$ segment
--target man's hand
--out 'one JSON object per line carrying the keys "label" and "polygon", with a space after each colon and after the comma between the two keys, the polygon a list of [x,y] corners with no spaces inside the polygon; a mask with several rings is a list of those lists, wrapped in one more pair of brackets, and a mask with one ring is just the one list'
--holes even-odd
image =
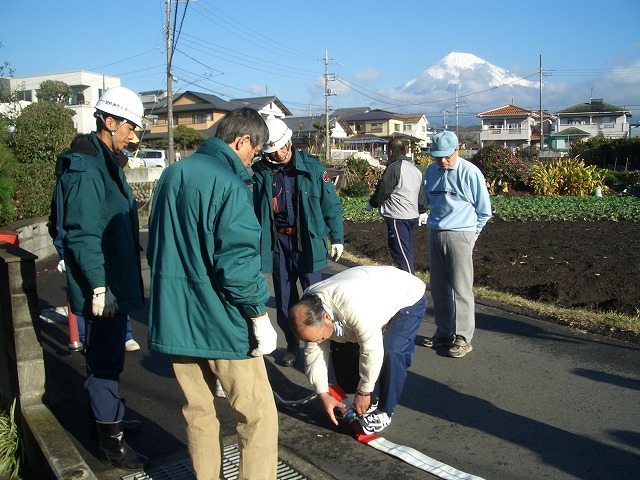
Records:
{"label": "man's hand", "polygon": [[344,248],[342,244],[332,244],[331,247],[331,257],[335,257],[333,261],[338,261],[341,256],[343,252],[343,248]]}
{"label": "man's hand", "polygon": [[65,262],[62,258],[57,265],[57,270],[61,273],[67,272],[66,271],[66,267]]}
{"label": "man's hand", "polygon": [[366,207],[365,205],[365,210],[367,211],[371,211],[373,207],[372,207],[370,203],[367,203]]}
{"label": "man's hand", "polygon": [[113,318],[117,309],[117,301],[115,297],[111,292],[110,287],[98,287],[93,290],[92,301],[92,314],[97,317]]}
{"label": "man's hand", "polygon": [[358,415],[363,415],[369,408],[371,404],[371,394],[363,394],[359,391],[356,391],[356,394],[354,395],[354,399],[353,403],[356,409]]}
{"label": "man's hand", "polygon": [[428,214],[429,213],[421,213],[423,214],[419,214],[418,222],[418,226],[425,225],[427,224]]}
{"label": "man's hand", "polygon": [[325,412],[332,422],[337,426],[338,422],[335,416],[334,409],[337,408],[343,410],[347,406],[335,400],[329,393],[325,392],[326,393],[319,393],[318,398],[322,401]]}
{"label": "man's hand", "polygon": [[251,351],[251,355],[255,357],[268,354],[274,351],[277,345],[277,334],[272,325],[268,313],[265,313],[259,317],[251,318],[252,322],[253,332],[258,344],[257,348],[256,348]]}

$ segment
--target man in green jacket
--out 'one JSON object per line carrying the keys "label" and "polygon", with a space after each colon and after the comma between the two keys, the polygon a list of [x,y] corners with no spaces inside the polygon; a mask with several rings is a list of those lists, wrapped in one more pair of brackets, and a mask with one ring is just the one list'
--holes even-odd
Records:
{"label": "man in green jacket", "polygon": [[291,330],[288,320],[288,311],[299,299],[297,282],[299,281],[303,290],[322,279],[322,271],[327,265],[327,237],[331,240],[330,252],[337,262],[342,253],[344,241],[342,205],[324,167],[315,156],[293,148],[291,141],[292,132],[281,119],[271,118],[266,121],[269,131],[269,140],[263,149],[264,157],[252,166],[256,183],[254,187],[254,207],[262,228],[261,251],[263,272],[272,272],[276,303],[277,322],[285,335],[287,347],[281,362],[283,366],[290,367],[294,365],[299,353],[299,340]]}
{"label": "man in green jacket", "polygon": [[143,289],[140,262],[139,227],[136,202],[120,165],[126,162],[126,157],[122,152],[134,138],[134,128],[141,126],[143,107],[141,100],[134,92],[123,87],[113,87],[102,94],[96,105],[96,132],[77,138],[69,151],[59,154],[56,165],[60,203],[57,212],[66,269],[69,302],[72,312],[86,319],[86,359],[87,376],[85,386],[92,414],[96,421],[101,456],[117,467],[129,470],[140,470],[149,460],[131,449],[124,440],[123,433],[125,429],[140,426],[123,420],[126,407],[119,393],[119,377],[124,367],[125,341],[128,313],[143,307]]}
{"label": "man in green jacket", "polygon": [[253,212],[248,167],[268,137],[267,127],[259,113],[250,107],[229,112],[218,124],[215,137],[205,141],[194,154],[166,168],[155,189],[150,222],[147,256],[151,270],[149,325],[149,345],[152,350],[171,355],[175,374],[187,400],[183,413],[186,419],[189,452],[197,478],[222,478],[222,446],[219,440],[219,427],[214,402],[216,379],[220,382],[231,405],[237,413],[239,445],[241,450],[239,478],[272,480],[276,478],[278,442],[278,424],[276,407],[262,356],[275,350],[277,337],[264,306],[270,296],[267,284],[260,270],[260,226]]}

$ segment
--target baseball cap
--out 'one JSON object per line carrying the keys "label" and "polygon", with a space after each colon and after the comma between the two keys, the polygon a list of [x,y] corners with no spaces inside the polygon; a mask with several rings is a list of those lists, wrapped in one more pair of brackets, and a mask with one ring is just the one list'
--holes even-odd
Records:
{"label": "baseball cap", "polygon": [[453,154],[453,153],[458,146],[458,138],[452,131],[443,131],[432,137],[431,156],[436,157],[447,157]]}

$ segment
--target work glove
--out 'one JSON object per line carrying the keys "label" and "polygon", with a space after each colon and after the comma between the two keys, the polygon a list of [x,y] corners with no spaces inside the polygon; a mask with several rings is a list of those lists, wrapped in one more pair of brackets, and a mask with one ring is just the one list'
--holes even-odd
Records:
{"label": "work glove", "polygon": [[93,290],[92,303],[92,314],[97,317],[101,317],[110,318],[114,317],[117,307],[117,302],[115,297],[111,292],[110,287],[98,287]]}
{"label": "work glove", "polygon": [[257,348],[256,348],[251,351],[251,355],[255,357],[269,354],[275,350],[277,343],[277,334],[272,325],[268,313],[265,313],[259,317],[252,318],[252,324],[253,332],[258,344]]}
{"label": "work glove", "polygon": [[429,213],[421,213],[423,214],[419,214],[418,221],[418,226],[425,225],[427,224],[428,214]]}
{"label": "work glove", "polygon": [[367,203],[366,207],[365,205],[365,210],[367,211],[371,211],[373,207],[372,207],[370,203]]}
{"label": "work glove", "polygon": [[67,272],[66,271],[66,267],[65,262],[62,258],[57,265],[57,270],[61,273]]}
{"label": "work glove", "polygon": [[331,247],[331,257],[335,257],[333,261],[338,261],[342,254],[344,248],[342,244],[332,244]]}

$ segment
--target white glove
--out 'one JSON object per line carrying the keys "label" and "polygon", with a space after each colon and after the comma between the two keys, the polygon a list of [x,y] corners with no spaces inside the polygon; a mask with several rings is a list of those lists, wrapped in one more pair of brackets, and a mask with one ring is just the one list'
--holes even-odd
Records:
{"label": "white glove", "polygon": [[61,273],[66,272],[66,267],[65,262],[62,258],[57,265],[57,270]]}
{"label": "white glove", "polygon": [[366,207],[365,205],[365,210],[367,211],[371,211],[373,207],[372,207],[370,203],[367,203]]}
{"label": "white glove", "polygon": [[342,244],[332,244],[331,247],[331,257],[335,257],[333,261],[338,261],[342,254],[344,248]]}
{"label": "white glove", "polygon": [[427,224],[428,214],[428,213],[424,212],[426,213],[419,214],[418,221],[418,226],[425,225]]}
{"label": "white glove", "polygon": [[92,305],[92,314],[97,317],[102,317],[109,318],[114,317],[117,307],[117,302],[115,297],[111,292],[110,287],[98,287],[93,290]]}
{"label": "white glove", "polygon": [[257,348],[251,351],[251,355],[255,357],[265,355],[271,353],[276,349],[277,341],[277,334],[272,325],[268,313],[265,313],[259,317],[252,318],[253,332],[258,344]]}

